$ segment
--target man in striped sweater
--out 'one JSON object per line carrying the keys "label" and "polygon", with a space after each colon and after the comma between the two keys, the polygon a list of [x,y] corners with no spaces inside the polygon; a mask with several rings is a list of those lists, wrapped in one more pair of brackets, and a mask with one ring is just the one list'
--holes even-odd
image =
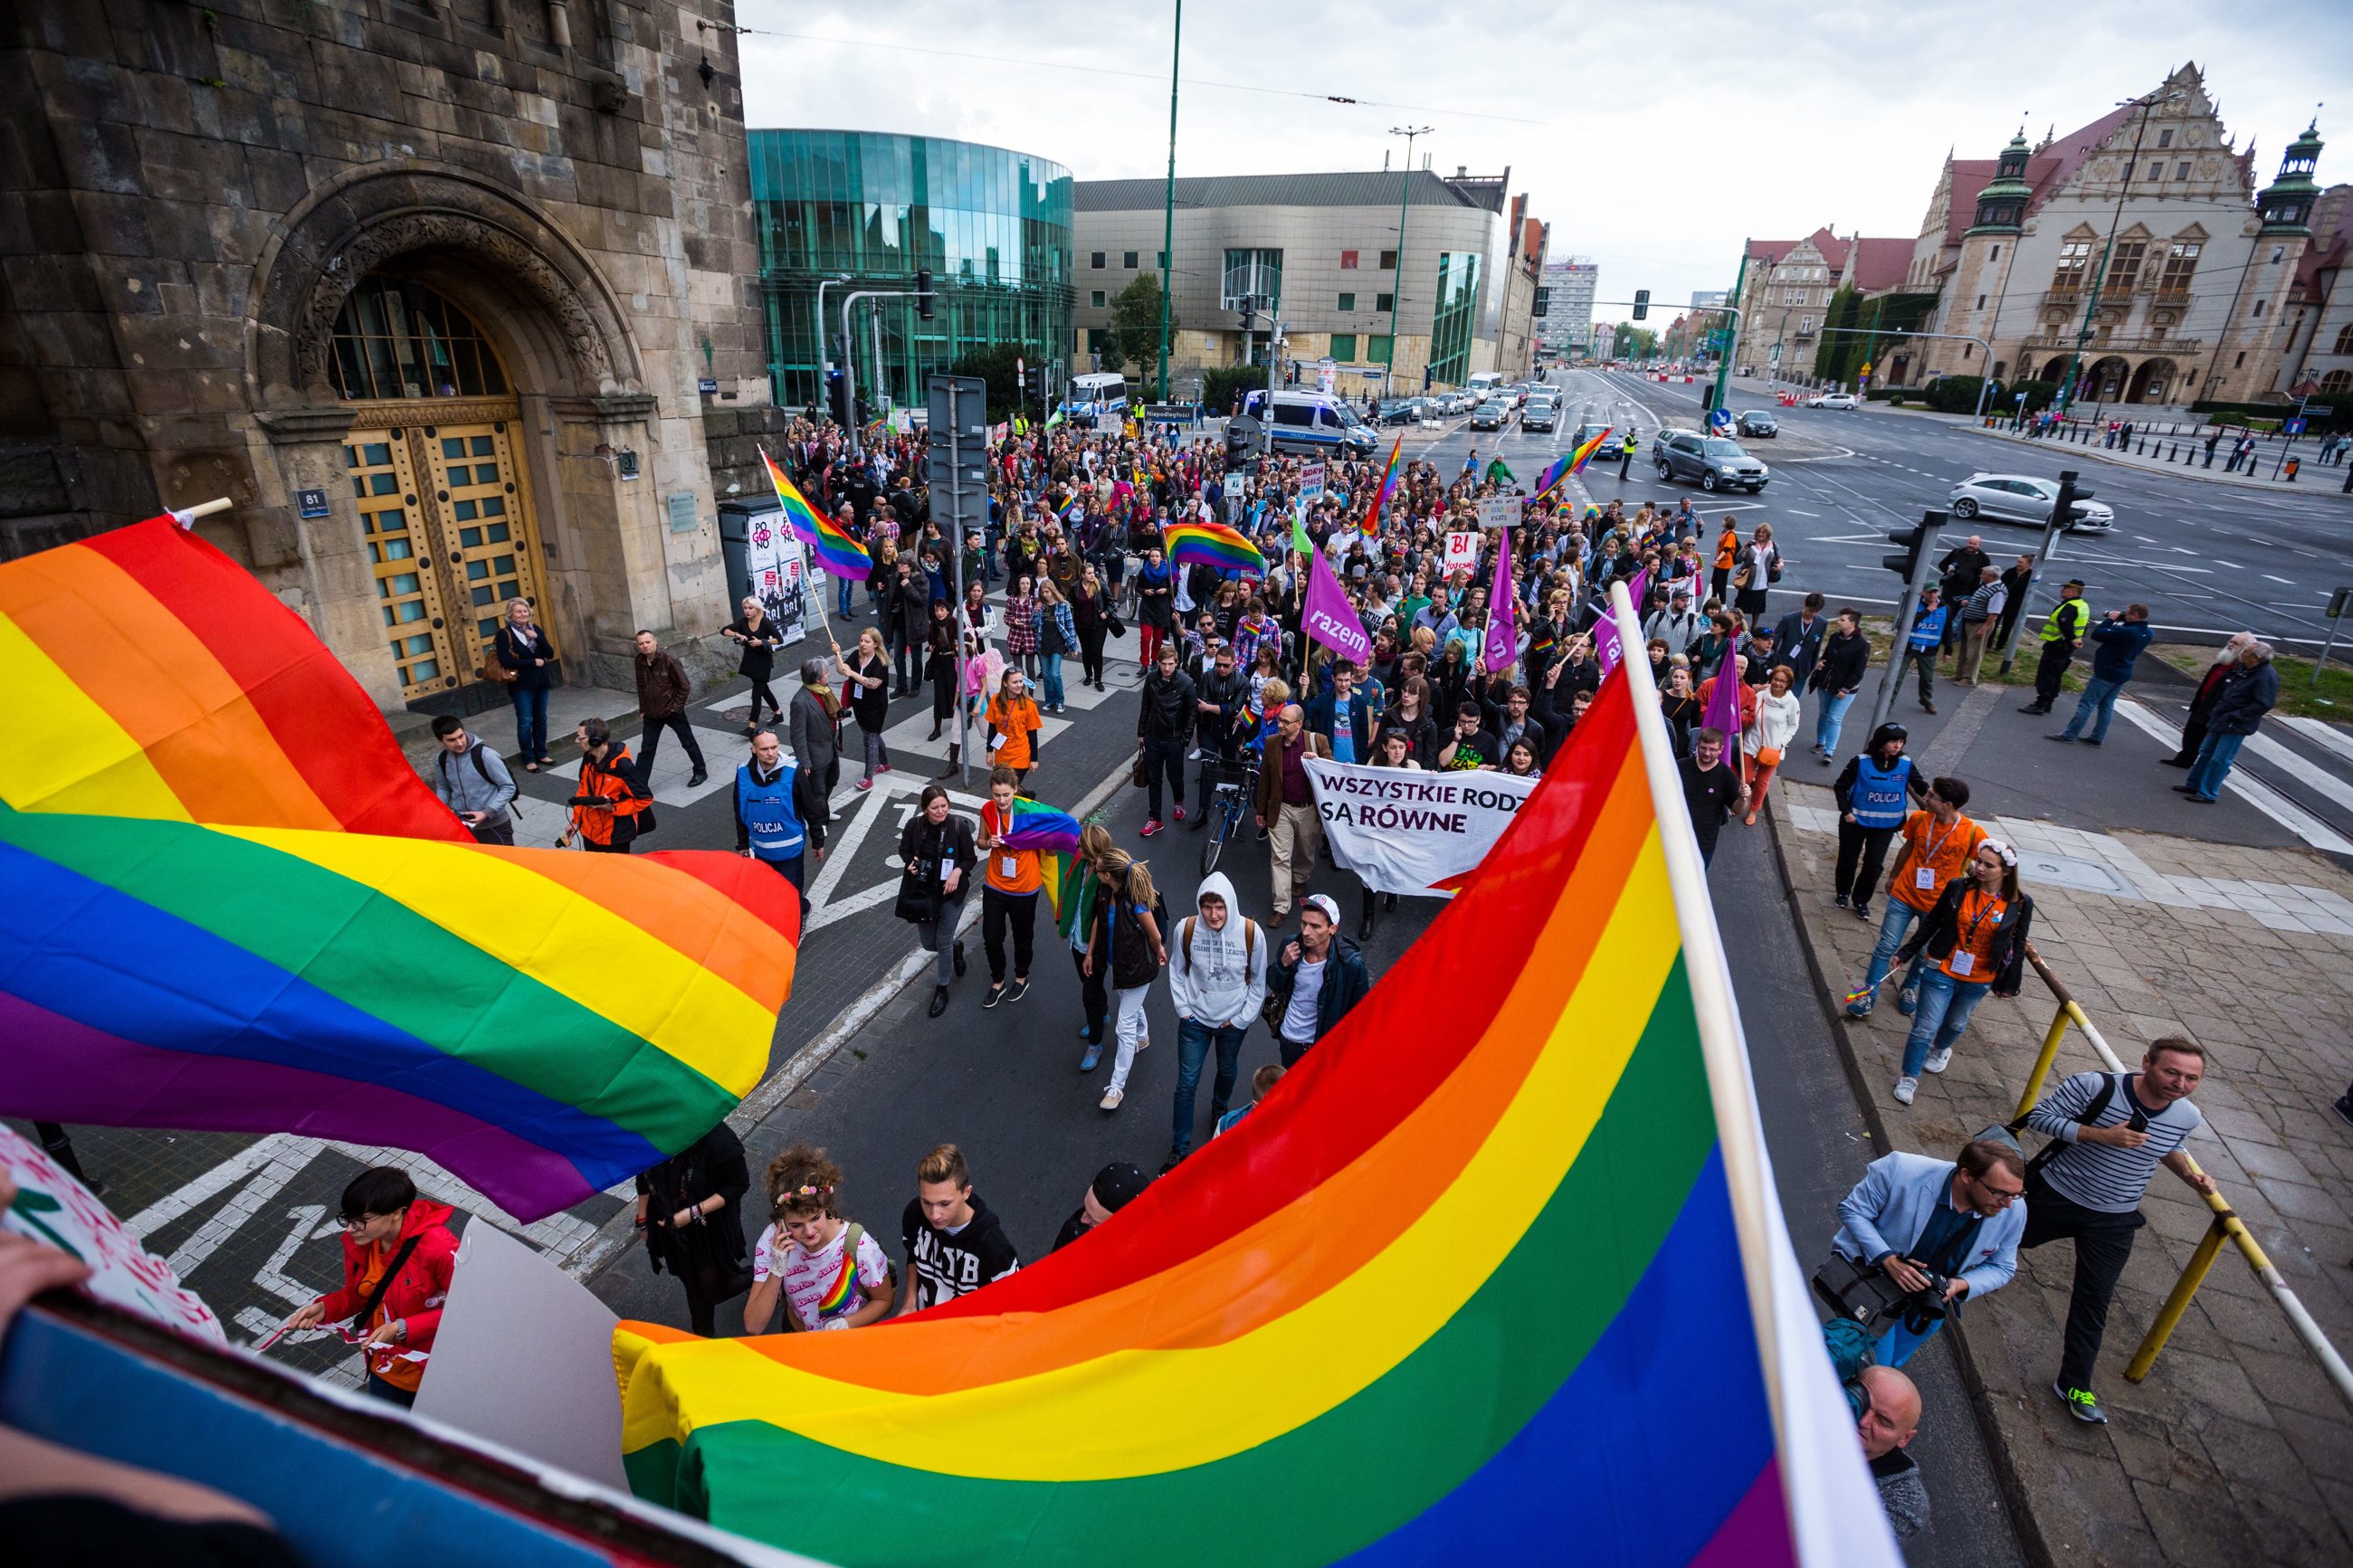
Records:
{"label": "man in striped sweater", "polygon": [[2198,1170],[2180,1146],[2203,1119],[2189,1099],[2207,1068],[2204,1049],[2193,1041],[2177,1037],[2152,1041],[2137,1073],[2072,1075],[2034,1106],[2026,1123],[2054,1140],[2029,1166],[2026,1190],[2028,1216],[2021,1246],[2028,1249],[2062,1237],[2074,1240],[2076,1262],[2060,1372],[2052,1388],[2080,1422],[2105,1423],[2107,1418],[2090,1385],[2109,1304],[2143,1220],[2139,1204],[2160,1161],[2203,1195],[2214,1193],[2213,1180]]}

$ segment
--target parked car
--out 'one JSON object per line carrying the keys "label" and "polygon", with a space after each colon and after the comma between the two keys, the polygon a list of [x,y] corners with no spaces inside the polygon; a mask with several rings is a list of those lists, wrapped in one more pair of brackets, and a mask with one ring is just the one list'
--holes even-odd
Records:
{"label": "parked car", "polygon": [[1437,410],[1441,416],[1455,416],[1468,413],[1475,406],[1475,400],[1468,391],[1458,390],[1441,395],[1437,400]]}
{"label": "parked car", "polygon": [[[1977,473],[1953,487],[1948,504],[1950,515],[1958,521],[1982,518],[2047,526],[2056,501],[2058,488],[2056,481],[2031,476]],[[2105,503],[2089,500],[2075,501],[2068,532],[2102,535],[2114,530],[2114,510]]]}
{"label": "parked car", "polygon": [[1852,411],[1860,407],[1860,401],[1852,395],[1841,392],[1832,392],[1815,395],[1807,400],[1807,407]]}
{"label": "parked car", "polygon": [[1522,413],[1521,426],[1524,431],[1555,431],[1558,417],[1558,404],[1549,396],[1540,395],[1531,398]]}
{"label": "parked car", "polygon": [[1762,410],[1751,410],[1740,413],[1736,421],[1736,433],[1743,437],[1775,438],[1778,435],[1778,423],[1771,414]]}
{"label": "parked car", "polygon": [[1736,488],[1760,493],[1769,480],[1769,470],[1763,463],[1746,453],[1736,442],[1727,438],[1704,436],[1693,431],[1682,430],[1662,434],[1653,447],[1654,468],[1662,480],[1694,480],[1709,492]]}
{"label": "parked car", "polygon": [[1502,430],[1508,422],[1512,409],[1508,394],[1492,396],[1473,410],[1470,417],[1468,427],[1472,430]]}

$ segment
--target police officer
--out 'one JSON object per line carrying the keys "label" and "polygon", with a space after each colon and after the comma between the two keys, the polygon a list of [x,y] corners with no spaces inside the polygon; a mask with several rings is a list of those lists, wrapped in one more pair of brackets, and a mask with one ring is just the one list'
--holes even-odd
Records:
{"label": "police officer", "polygon": [[2063,676],[2090,623],[2090,609],[2082,598],[2085,584],[2078,578],[2069,580],[2062,585],[2060,600],[2048,616],[2041,635],[2042,647],[2035,679],[2035,700],[2019,710],[2031,714],[2049,714],[2061,691]]}
{"label": "police officer", "polygon": [[1622,483],[1629,479],[1631,463],[1638,451],[1639,438],[1630,425],[1621,440],[1621,461],[1620,479]]}
{"label": "police officer", "polygon": [[1864,752],[1851,759],[1833,786],[1841,813],[1834,901],[1867,922],[1872,890],[1878,885],[1887,847],[1906,818],[1911,795],[1926,800],[1929,789],[1905,752],[1908,737],[1905,726],[1889,721],[1878,727]]}
{"label": "police officer", "polygon": [[771,867],[805,894],[804,876],[806,835],[795,798],[796,762],[786,757],[776,731],[764,729],[754,737],[753,758],[737,770],[733,792],[737,852]]}

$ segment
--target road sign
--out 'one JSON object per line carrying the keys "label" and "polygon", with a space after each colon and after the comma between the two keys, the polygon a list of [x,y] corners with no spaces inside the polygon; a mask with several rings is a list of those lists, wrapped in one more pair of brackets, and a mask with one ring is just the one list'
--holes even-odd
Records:
{"label": "road sign", "polygon": [[2306,426],[2306,419],[2301,416],[2288,418],[2283,425],[2283,433],[2289,437],[2299,437],[2305,433]]}
{"label": "road sign", "polygon": [[1238,472],[1224,476],[1224,494],[1230,499],[1239,499],[1243,495],[1245,488],[1245,477]]}
{"label": "road sign", "polygon": [[1732,425],[1733,417],[1728,409],[1719,406],[1713,410],[1709,418],[1709,423],[1712,429],[1720,431],[1728,429]]}
{"label": "road sign", "polygon": [[1449,531],[1446,537],[1445,568],[1450,574],[1458,570],[1471,570],[1477,564],[1480,534],[1475,531]]}

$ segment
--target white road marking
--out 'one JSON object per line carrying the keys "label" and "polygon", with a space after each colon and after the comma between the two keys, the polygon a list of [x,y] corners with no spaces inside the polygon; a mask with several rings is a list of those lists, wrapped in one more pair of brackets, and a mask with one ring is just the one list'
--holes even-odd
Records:
{"label": "white road marking", "polygon": [[[2353,854],[2353,843],[2244,770],[2235,767],[2225,781],[2225,786],[2312,847],[2327,853]],[[2115,711],[2170,749],[2179,750],[2181,733],[2178,727],[2168,723],[2134,699],[2120,699]]]}
{"label": "white road marking", "polygon": [[1794,515],[1812,518],[1820,514],[1792,508],[1788,510]]}
{"label": "white road marking", "polygon": [[2269,574],[2263,574],[2266,580],[2284,585],[2296,586],[2292,581]]}
{"label": "white road marking", "polygon": [[2353,762],[2353,739],[2322,720],[2308,717],[2283,716],[2283,722],[2298,733],[2349,762]]}
{"label": "white road marking", "polygon": [[2243,747],[2292,776],[2296,782],[2343,808],[2353,812],[2353,787],[2317,768],[2271,736],[2259,731],[2247,737]]}
{"label": "white road marking", "polygon": [[2242,570],[2245,569],[2237,563],[2217,558],[2209,558],[2215,561],[2216,564],[2234,570]]}

